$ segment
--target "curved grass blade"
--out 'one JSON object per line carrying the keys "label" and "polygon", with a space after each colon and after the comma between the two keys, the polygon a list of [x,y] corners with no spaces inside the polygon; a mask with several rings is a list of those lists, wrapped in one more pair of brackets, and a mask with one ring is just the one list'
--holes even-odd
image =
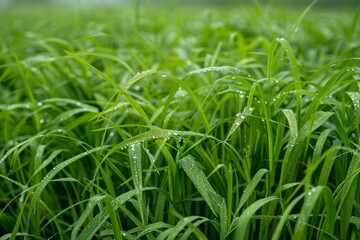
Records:
{"label": "curved grass blade", "polygon": [[285,223],[289,220],[289,216],[291,212],[293,209],[297,204],[305,195],[305,193],[304,193],[302,194],[301,194],[292,201],[291,202],[287,207],[282,216],[278,224],[277,225],[275,230],[272,236],[271,240],[276,240],[280,239]]}
{"label": "curved grass blade", "polygon": [[155,222],[157,223],[150,224],[146,226],[144,230],[139,233],[135,239],[140,239],[148,233],[159,231],[160,232],[161,232],[165,231],[160,229],[169,229],[174,226],[167,223],[161,222]]}
{"label": "curved grass blade", "polygon": [[193,159],[189,156],[186,156],[178,161],[179,165],[183,168],[187,175],[190,179],[205,201],[215,215],[219,217],[220,211],[220,205],[224,200],[214,189],[211,185],[203,171],[201,169]]}
{"label": "curved grass blade", "polygon": [[151,70],[146,70],[142,72],[138,73],[127,82],[123,88],[125,92],[126,91],[134,84],[138,81],[147,76],[152,75],[158,73],[156,70],[150,69]]}
{"label": "curved grass blade", "polygon": [[102,201],[106,196],[104,195],[95,195],[90,198],[87,205],[85,209],[82,213],[78,220],[77,220],[75,225],[71,233],[71,240],[75,240],[77,238],[78,234],[79,231],[81,227],[92,212],[98,202]]}
{"label": "curved grass blade", "polygon": [[216,138],[212,137],[212,136],[196,132],[190,131],[182,131],[166,129],[156,128],[154,128],[148,131],[129,138],[124,140],[110,149],[111,150],[107,153],[105,157],[107,157],[118,150],[119,149],[130,146],[132,144],[140,143],[153,140],[160,139],[167,139],[173,137],[177,138],[187,136],[193,136],[210,138],[216,140]]}
{"label": "curved grass blade", "polygon": [[311,117],[302,127],[299,132],[299,135],[297,141],[300,142],[303,140],[310,134],[315,130],[318,128],[328,120],[328,118],[334,114],[333,112],[325,112],[319,111],[314,114]]}
{"label": "curved grass blade", "polygon": [[318,0],[313,0],[315,1],[312,1],[300,15],[295,22],[291,29],[287,35],[287,38],[290,39],[297,30],[302,22],[304,18],[306,15],[315,4]]}
{"label": "curved grass blade", "polygon": [[35,205],[39,200],[42,192],[45,188],[48,183],[53,179],[53,177],[67,166],[71,164],[84,157],[103,150],[103,149],[109,147],[107,146],[103,146],[95,148],[94,148],[77,155],[67,160],[66,160],[59,164],[50,171],[41,181],[39,185],[34,192],[34,194],[31,203],[30,202],[29,212],[32,212],[35,206]]}
{"label": "curved grass blade", "polygon": [[136,144],[131,144],[128,149],[130,165],[132,176],[133,181],[135,189],[137,192],[137,197],[139,204],[139,209],[141,217],[143,223],[145,223],[144,206],[143,196],[142,191],[143,187],[142,170],[142,163],[141,144],[139,143],[134,143]]}
{"label": "curved grass blade", "polygon": [[[96,233],[100,228],[107,220],[110,217],[108,212],[106,211],[102,211],[96,215],[91,221],[83,230],[80,234],[77,239],[80,240],[88,240],[93,238]],[[133,197],[138,193],[138,191],[134,189],[127,192],[119,196],[111,202],[113,206],[113,211],[116,211],[120,206]],[[150,187],[146,187],[141,190],[144,191],[149,191],[154,190],[157,188]]]}
{"label": "curved grass blade", "polygon": [[282,111],[286,117],[288,121],[289,125],[290,137],[287,145],[286,148],[288,148],[288,151],[291,151],[295,145],[298,137],[298,129],[297,125],[296,116],[292,110],[288,109],[283,109]]}
{"label": "curved grass blade", "polygon": [[234,215],[237,216],[243,206],[252,194],[253,194],[256,187],[262,178],[268,171],[269,170],[264,169],[260,169],[251,180],[250,182],[245,189],[241,197],[238,205]]}
{"label": "curved grass blade", "polygon": [[116,88],[120,95],[124,96],[125,98],[129,103],[139,114],[149,127],[150,126],[152,125],[147,115],[138,102],[137,102],[128,94],[112,79],[87,62],[86,60],[73,53],[66,51],[65,50],[66,53],[79,62],[88,68],[100,77],[109,83],[115,88]]}
{"label": "curved grass blade", "polygon": [[236,230],[234,239],[247,239],[246,236],[248,229],[248,225],[253,215],[264,205],[272,201],[277,200],[278,200],[278,198],[273,196],[271,196],[259,200],[253,203],[247,208],[244,211],[240,216],[240,217],[236,218],[233,222],[228,233],[229,235],[232,231]]}
{"label": "curved grass blade", "polygon": [[304,122],[307,122],[317,110],[321,102],[324,98],[331,90],[335,85],[338,80],[344,75],[348,73],[349,73],[349,68],[344,68],[339,71],[331,77],[329,79],[325,84],[325,85],[320,88],[316,97],[311,103],[308,108],[303,118],[302,118]]}
{"label": "curved grass blade", "polygon": [[76,54],[83,56],[95,56],[103,58],[106,58],[114,61],[117,62],[126,68],[130,73],[135,74],[135,72],[126,62],[115,56],[114,55],[103,52],[79,52]]}
{"label": "curved grass blade", "polygon": [[310,189],[305,196],[304,203],[294,230],[294,239],[297,240],[306,239],[308,238],[307,234],[308,226],[307,226],[311,213],[315,207],[319,207],[318,203],[319,197],[323,194],[325,202],[325,212],[326,210],[325,220],[322,230],[328,233],[332,234],[334,229],[336,217],[335,219],[335,206],[330,189],[324,186],[318,186]]}
{"label": "curved grass blade", "polygon": [[198,228],[196,227],[210,220],[206,218],[203,218],[198,220],[193,223],[190,223],[188,224],[189,228],[183,233],[179,239],[180,240],[185,240],[189,239],[190,234],[194,233],[193,234],[197,237],[195,238],[198,239],[204,240],[208,239],[204,233]]}
{"label": "curved grass blade", "polygon": [[220,72],[224,71],[229,72],[235,74],[240,74],[246,76],[248,76],[249,75],[245,72],[237,68],[230,66],[212,66],[208,67],[191,71],[186,74],[183,79],[189,78],[190,76],[204,73],[213,72]]}
{"label": "curved grass blade", "polygon": [[16,151],[21,147],[21,149],[26,148],[28,146],[37,139],[40,138],[47,136],[45,135],[46,131],[42,131],[37,134],[38,135],[33,136],[26,140],[22,142],[17,144],[6,152],[4,156],[0,159],[0,165],[5,161],[7,157],[9,157],[10,154]]}
{"label": "curved grass blade", "polygon": [[[172,230],[168,237],[167,236],[167,240],[175,240],[183,229],[188,225],[193,224],[191,223],[197,220],[202,218],[203,217],[195,216],[191,216],[189,217],[185,217],[180,220],[171,230]],[[159,239],[161,239],[160,236],[159,234]]]}
{"label": "curved grass blade", "polygon": [[228,134],[225,140],[226,142],[236,130],[243,122],[247,116],[251,116],[254,109],[251,107],[245,107],[242,113],[238,113],[236,116],[236,118],[230,129]]}

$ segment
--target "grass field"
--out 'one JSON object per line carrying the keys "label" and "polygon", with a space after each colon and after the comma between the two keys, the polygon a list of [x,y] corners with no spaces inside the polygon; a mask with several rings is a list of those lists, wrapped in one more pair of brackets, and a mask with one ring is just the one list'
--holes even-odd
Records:
{"label": "grass field", "polygon": [[158,8],[149,4],[115,8],[96,7],[88,8],[1,8],[0,28],[0,239],[283,239],[360,239],[360,26],[360,8],[343,11],[320,9],[316,5],[300,10],[289,10],[276,6],[255,5],[229,8]]}

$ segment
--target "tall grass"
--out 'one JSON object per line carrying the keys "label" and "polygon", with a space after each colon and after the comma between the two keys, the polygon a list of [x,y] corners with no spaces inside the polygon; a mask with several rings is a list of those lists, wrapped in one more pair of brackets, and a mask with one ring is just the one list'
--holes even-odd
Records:
{"label": "tall grass", "polygon": [[178,9],[174,11],[153,8],[149,2],[145,8],[138,4],[136,9],[84,9],[81,13],[64,10],[55,14],[38,11],[25,13],[18,9],[2,10],[0,65],[0,227],[1,239],[295,239],[360,239],[360,142],[360,67],[359,57],[360,52],[358,20],[359,12],[324,12],[311,6],[302,12],[260,5],[229,9]]}

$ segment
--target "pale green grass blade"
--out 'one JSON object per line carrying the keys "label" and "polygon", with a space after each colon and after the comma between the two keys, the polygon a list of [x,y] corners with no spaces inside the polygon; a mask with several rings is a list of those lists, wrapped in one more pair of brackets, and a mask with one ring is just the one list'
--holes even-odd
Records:
{"label": "pale green grass blade", "polygon": [[97,203],[103,200],[106,196],[102,195],[95,195],[90,198],[87,205],[85,209],[85,211],[83,211],[79,219],[77,220],[75,225],[71,233],[71,240],[77,239],[78,233],[80,229],[86,220],[92,212],[95,207],[96,207]]}
{"label": "pale green grass blade", "polygon": [[357,190],[353,185],[358,184],[359,180],[360,164],[360,157],[357,151],[357,155],[354,155],[349,167],[348,170],[346,179],[343,182],[343,186],[337,194],[334,201],[338,204],[338,208],[337,212],[340,212],[340,216],[342,220],[340,223],[340,237],[346,237],[349,228],[350,220],[351,219],[354,206],[355,199],[358,195]]}
{"label": "pale green grass blade", "polygon": [[214,137],[200,133],[191,131],[182,131],[166,129],[156,128],[152,128],[152,129],[148,131],[129,138],[116,145],[110,149],[106,156],[110,155],[116,151],[122,148],[130,146],[132,144],[141,143],[158,139],[180,138],[183,137],[191,136],[198,137],[204,137],[208,138],[215,139]]}
{"label": "pale green grass blade", "polygon": [[143,187],[142,166],[142,154],[141,143],[137,143],[129,146],[128,151],[129,155],[129,159],[132,177],[135,189],[137,192],[137,198],[139,203],[139,207],[141,218],[143,223],[145,223],[144,206],[144,201],[142,191]]}
{"label": "pale green grass blade", "polygon": [[208,206],[210,207],[214,214],[218,216],[220,213],[220,205],[224,200],[214,189],[199,166],[197,164],[190,156],[185,156],[185,157],[181,159],[178,161],[179,165],[183,168],[187,175],[190,179],[196,188],[204,199]]}
{"label": "pale green grass blade", "polygon": [[66,51],[66,53],[79,62],[90,69],[92,71],[100,77],[109,83],[117,90],[118,90],[119,94],[125,97],[125,98],[129,103],[139,114],[145,122],[147,125],[151,126],[151,123],[148,117],[138,102],[137,102],[128,94],[112,79],[87,62],[87,61],[81,58],[77,55],[73,53],[69,52]]}
{"label": "pale green grass blade", "polygon": [[41,164],[41,165],[36,168],[33,175],[30,179],[40,172],[42,170],[52,162],[53,162],[53,161],[58,155],[64,151],[64,149],[60,149],[53,151]]}
{"label": "pale green grass blade", "polygon": [[305,195],[305,193],[303,193],[296,197],[287,207],[282,215],[280,220],[277,225],[275,230],[271,238],[271,240],[276,240],[281,239],[281,235],[284,229],[283,228],[287,221],[289,221],[289,215],[290,215],[292,210]]}
{"label": "pale green grass blade", "polygon": [[315,162],[319,161],[321,155],[321,151],[322,153],[326,141],[329,135],[332,131],[331,129],[326,129],[326,130],[322,132],[318,138],[318,139],[315,146],[313,157],[313,162]]}
{"label": "pale green grass blade", "polygon": [[[193,223],[195,221],[201,218],[202,217],[196,216],[188,216],[190,217],[185,217],[180,220],[171,230],[172,230],[168,237],[165,239],[171,240],[176,240],[182,230],[188,225]],[[159,235],[159,239],[163,239],[160,236],[161,234]]]}
{"label": "pale green grass blade", "polygon": [[152,75],[158,73],[156,70],[150,69],[151,70],[146,70],[142,72],[138,73],[128,81],[124,87],[123,86],[124,91],[126,91],[133,85],[138,81],[147,76]]}
{"label": "pale green grass blade", "polygon": [[302,106],[302,96],[300,92],[301,88],[302,90],[302,85],[300,77],[299,65],[298,64],[293,50],[289,42],[284,38],[277,38],[276,41],[280,43],[283,48],[284,48],[287,55],[288,55],[290,66],[291,64],[292,71],[294,78],[296,89],[296,93],[295,91],[296,97],[296,115],[298,119],[299,119]]}
{"label": "pale green grass blade", "polygon": [[313,0],[300,15],[297,19],[293,25],[291,29],[288,33],[287,38],[290,39],[298,30],[305,17],[309,12],[313,6],[317,3],[318,0]]}
{"label": "pale green grass blade", "polygon": [[298,129],[297,125],[296,116],[292,110],[288,109],[283,109],[282,111],[286,117],[288,121],[289,125],[289,130],[290,134],[287,146],[285,147],[288,148],[288,151],[291,151],[294,147],[296,143],[298,136]]}
{"label": "pale green grass blade", "polygon": [[[80,234],[77,239],[81,240],[85,240],[92,239],[96,233],[109,217],[109,213],[105,212],[100,212],[87,224]],[[114,212],[115,211],[123,204],[130,199],[135,196],[138,192],[138,191],[134,189],[127,192],[119,196],[115,199],[112,202]],[[143,187],[142,191],[149,191],[157,189],[155,188]]]}
{"label": "pale green grass blade", "polygon": [[[358,92],[347,92],[347,93],[351,99],[353,106],[354,113],[353,114],[353,124],[357,131],[358,135],[360,134],[360,128],[359,130],[360,122],[360,93]],[[360,8],[359,9],[360,11]]]}
{"label": "pale green grass blade", "polygon": [[279,200],[278,199],[277,197],[270,196],[272,197],[268,197],[261,199],[258,200],[245,209],[243,213],[239,217],[234,220],[230,227],[229,233],[233,231],[235,231],[235,238],[238,239],[245,239],[247,238],[248,226],[250,221],[253,216],[261,207],[270,202],[275,200]]}
{"label": "pale green grass blade", "polygon": [[178,239],[181,240],[185,240],[189,239],[191,234],[194,234],[197,240],[198,239],[203,239],[205,240],[209,238],[198,228],[196,227],[210,220],[205,218],[204,218],[199,220],[198,220],[193,223],[190,223],[188,224],[189,228],[180,236],[182,237]]}
{"label": "pale green grass blade", "polygon": [[118,57],[108,53],[104,52],[78,52],[77,54],[81,56],[95,56],[112,60],[118,63],[126,68],[131,74],[135,74],[135,72],[131,67],[131,66],[124,61]]}
{"label": "pale green grass blade", "polygon": [[229,225],[228,222],[228,215],[226,203],[224,198],[220,204],[220,235],[220,239],[225,239],[227,234]]}
{"label": "pale green grass blade", "polygon": [[317,110],[318,109],[321,102],[330,91],[335,87],[336,83],[342,76],[347,74],[348,72],[349,74],[349,68],[345,68],[337,72],[327,80],[325,84],[319,90],[317,94],[317,97],[312,101],[307,110],[303,118],[303,122],[308,122],[309,120],[312,116]]}
{"label": "pale green grass blade", "polygon": [[119,239],[120,240],[122,239],[122,235],[120,227],[120,224],[118,219],[118,215],[112,204],[110,200],[110,197],[106,197],[105,199],[105,203],[109,214],[110,220],[111,221],[113,234],[115,239]]}
{"label": "pale green grass blade", "polygon": [[294,232],[294,239],[303,239],[308,237],[307,233],[308,231],[308,220],[314,208],[317,206],[319,198],[321,194],[324,196],[325,204],[326,215],[324,225],[324,229],[323,230],[332,234],[334,228],[335,220],[335,205],[333,201],[331,191],[327,187],[320,186],[314,187],[309,190],[306,195],[303,206],[296,224]]}
{"label": "pale green grass blade", "polygon": [[[33,237],[34,239],[38,238],[34,235],[33,235],[26,233],[16,233],[16,237],[25,237],[23,238],[31,237],[29,238]],[[11,235],[9,232],[8,234],[4,234],[4,235],[0,237],[0,240],[4,240],[11,239]]]}
{"label": "pale green grass blade", "polygon": [[339,147],[341,146],[341,142],[340,141],[336,141],[335,143],[334,141],[334,150],[325,158],[324,163],[321,170],[320,176],[318,181],[318,185],[323,185],[325,186],[329,181],[329,177],[331,173],[332,168],[337,156],[339,151]]}
{"label": "pale green grass blade", "polygon": [[191,76],[200,74],[204,73],[215,72],[229,72],[235,74],[241,74],[245,76],[249,75],[245,72],[237,68],[230,66],[212,66],[208,67],[191,71],[187,73],[184,77],[185,80]]}
{"label": "pale green grass blade", "polygon": [[242,113],[238,113],[236,116],[236,118],[232,125],[226,138],[225,141],[227,141],[236,130],[242,124],[246,117],[251,116],[252,113],[254,109],[250,107],[251,108],[245,107]]}
{"label": "pale green grass blade", "polygon": [[299,135],[297,141],[300,142],[306,138],[310,134],[315,130],[325,123],[334,113],[330,112],[325,112],[319,111],[314,114],[311,117],[308,122],[305,123],[299,131]]}
{"label": "pale green grass blade", "polygon": [[259,183],[264,175],[269,171],[265,169],[260,169],[251,180],[250,182],[245,189],[240,199],[239,203],[235,212],[235,216],[238,215],[241,209],[244,205],[246,202],[254,192],[256,187]]}
{"label": "pale green grass blade", "polygon": [[168,229],[172,228],[172,225],[162,222],[155,222],[157,223],[149,224],[147,225],[143,231],[139,233],[135,239],[141,239],[141,237],[146,236],[146,234],[154,232],[161,232],[165,231],[161,229]]}
{"label": "pale green grass blade", "polygon": [[40,138],[42,138],[47,135],[45,135],[46,131],[41,131],[43,132],[39,132],[37,135],[33,136],[26,140],[20,143],[16,144],[17,145],[8,150],[0,160],[0,165],[13,153],[19,150],[23,149],[27,147],[37,139]]}
{"label": "pale green grass blade", "polygon": [[59,164],[55,167],[49,172],[47,174],[41,181],[39,185],[34,192],[32,200],[30,204],[29,211],[30,212],[32,212],[34,208],[36,203],[40,200],[41,194],[47,185],[53,178],[56,174],[63,170],[64,168],[73,163],[84,157],[100,151],[107,147],[106,146],[102,146],[100,147],[94,148],[79,154],[71,158],[66,160]]}

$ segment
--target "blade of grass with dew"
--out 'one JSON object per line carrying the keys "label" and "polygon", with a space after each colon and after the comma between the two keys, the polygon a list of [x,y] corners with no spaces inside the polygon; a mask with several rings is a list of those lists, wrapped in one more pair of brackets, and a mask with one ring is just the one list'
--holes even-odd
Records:
{"label": "blade of grass with dew", "polygon": [[335,190],[336,194],[334,199],[338,206],[337,212],[339,212],[342,220],[340,223],[340,236],[344,238],[347,236],[347,232],[349,227],[351,215],[353,211],[355,198],[357,194],[356,191],[357,190],[353,185],[358,184],[359,174],[360,159],[359,155],[354,155],[348,169],[347,175],[343,182],[342,186],[340,186]]}
{"label": "blade of grass with dew", "polygon": [[77,220],[75,225],[71,233],[71,240],[73,240],[77,239],[78,233],[80,229],[85,222],[86,220],[92,212],[98,202],[102,201],[106,196],[102,195],[94,195],[96,196],[92,196],[88,201],[88,203],[85,209],[85,211],[83,211],[79,219]]}
{"label": "blade of grass with dew", "polygon": [[230,226],[230,229],[228,233],[229,234],[233,231],[235,231],[234,235],[236,239],[247,239],[248,226],[251,219],[256,212],[257,211],[264,205],[279,198],[272,196],[268,197],[258,200],[245,209],[244,211],[239,217],[235,218]]}
{"label": "blade of grass with dew", "polygon": [[307,233],[308,228],[307,227],[308,220],[313,209],[313,208],[317,206],[319,198],[322,194],[325,202],[325,207],[326,215],[323,230],[328,233],[332,234],[334,229],[335,223],[335,206],[330,189],[328,187],[320,186],[310,188],[305,196],[304,203],[295,227],[294,234],[294,239],[301,239],[308,238]]}
{"label": "blade of grass with dew", "polygon": [[216,192],[207,179],[204,173],[193,159],[189,156],[185,156],[178,161],[179,165],[183,168],[187,175],[190,179],[205,201],[215,215],[219,216],[220,212],[220,205],[221,203],[224,199]]}
{"label": "blade of grass with dew", "polygon": [[128,94],[112,79],[87,62],[87,61],[81,58],[77,55],[73,53],[66,51],[65,50],[66,53],[79,62],[88,68],[100,77],[109,83],[115,88],[118,90],[119,94],[124,96],[125,98],[129,103],[139,114],[148,126],[152,125],[148,117],[140,105]]}
{"label": "blade of grass with dew", "polygon": [[138,199],[140,215],[143,223],[145,223],[145,210],[144,201],[142,191],[143,186],[142,169],[142,155],[141,144],[139,143],[134,143],[136,144],[131,144],[128,149],[130,166],[131,170],[132,177],[135,189],[137,192],[137,199]]}
{"label": "blade of grass with dew", "polygon": [[179,239],[180,240],[185,240],[189,239],[191,234],[194,234],[197,240],[198,239],[204,239],[204,240],[208,239],[206,235],[198,228],[198,226],[209,221],[209,219],[203,218],[198,220],[193,223],[190,223],[188,224],[189,228],[187,229],[186,230]]}
{"label": "blade of grass with dew", "polygon": [[334,113],[330,112],[327,112],[319,111],[314,114],[311,117],[308,122],[305,123],[301,128],[298,135],[297,142],[300,142],[306,138],[310,134],[315,130],[325,123]]}
{"label": "blade of grass with dew", "polygon": [[47,174],[41,181],[39,185],[34,192],[29,208],[29,212],[33,212],[35,205],[39,200],[41,196],[41,194],[47,185],[52,179],[55,175],[64,169],[64,168],[73,163],[84,157],[100,151],[108,147],[106,146],[100,146],[102,147],[97,147],[84,152],[62,162],[55,167],[49,172]]}
{"label": "blade of grass with dew", "polygon": [[[81,232],[77,239],[81,240],[85,240],[93,238],[96,233],[105,222],[110,217],[108,212],[104,211],[97,214],[84,228]],[[117,197],[113,200],[112,199],[113,211],[114,211],[121,207],[121,205],[128,201],[131,198],[135,196],[138,192],[136,189],[128,191],[127,192]],[[144,191],[149,191],[156,190],[156,188],[150,187],[145,187],[141,190]]]}
{"label": "blade of grass with dew", "polygon": [[144,230],[139,233],[135,239],[141,239],[141,237],[146,236],[147,233],[150,233],[156,231],[162,232],[165,231],[160,229],[169,229],[173,226],[172,225],[162,222],[155,222],[157,223],[149,224],[147,225]]}
{"label": "blade of grass with dew", "polygon": [[305,194],[305,193],[298,195],[292,202],[291,200],[290,204],[287,207],[282,215],[280,220],[276,226],[274,233],[271,238],[271,240],[276,240],[281,239],[281,235],[283,231],[283,228],[287,221],[289,221],[289,216],[294,207],[295,207],[302,198],[304,198]]}
{"label": "blade of grass with dew", "polygon": [[236,130],[243,122],[247,116],[251,116],[252,113],[254,109],[250,107],[251,108],[245,107],[242,113],[237,114],[236,117],[236,118],[231,127],[225,140],[226,142]]}
{"label": "blade of grass with dew", "polygon": [[264,175],[269,171],[265,169],[260,169],[254,176],[251,180],[247,186],[244,190],[239,202],[239,203],[235,212],[235,216],[238,215],[241,209],[244,205],[246,202],[254,192],[256,187],[261,180]]}
{"label": "blade of grass with dew", "polygon": [[117,239],[121,240],[122,239],[122,235],[120,227],[120,223],[118,219],[118,215],[117,215],[113,205],[112,204],[110,200],[110,197],[106,197],[105,200],[105,202],[109,215],[112,227],[114,238]]}
{"label": "blade of grass with dew", "polygon": [[158,71],[151,69],[150,70],[146,70],[139,73],[135,74],[135,76],[130,79],[123,88],[124,90],[125,91],[126,91],[133,85],[138,81],[147,76],[152,75],[158,73]]}
{"label": "blade of grass with dew", "polygon": [[321,102],[324,98],[327,94],[328,95],[332,88],[334,88],[336,83],[337,83],[342,76],[347,74],[348,72],[349,74],[349,68],[346,68],[342,69],[337,72],[327,80],[325,84],[319,90],[315,99],[311,103],[308,108],[303,118],[303,122],[307,122],[311,117],[317,110],[318,109]]}
{"label": "blade of grass with dew", "polygon": [[318,185],[323,185],[325,186],[329,181],[329,177],[335,161],[338,154],[341,143],[340,141],[334,141],[333,146],[334,146],[334,150],[328,155],[327,156],[324,161],[323,166],[322,165],[320,176],[318,181]]}

